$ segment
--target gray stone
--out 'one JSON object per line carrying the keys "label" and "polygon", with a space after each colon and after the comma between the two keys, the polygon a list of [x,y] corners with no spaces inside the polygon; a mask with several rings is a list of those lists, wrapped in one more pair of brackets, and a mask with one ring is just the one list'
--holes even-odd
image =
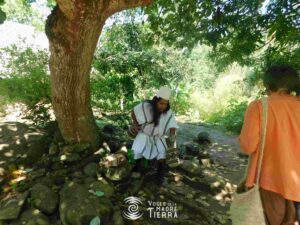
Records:
{"label": "gray stone", "polygon": [[64,146],[62,149],[63,154],[68,155],[73,154],[77,154],[82,156],[86,156],[90,154],[92,151],[92,150],[89,143],[76,143],[78,144]]}
{"label": "gray stone", "polygon": [[65,176],[69,173],[68,169],[60,169],[55,171],[54,171],[52,175],[54,176],[52,177],[67,177]]}
{"label": "gray stone", "polygon": [[51,143],[50,147],[49,148],[49,155],[54,156],[58,155],[59,154],[59,150],[58,146],[54,143]]}
{"label": "gray stone", "polygon": [[[225,181],[221,179],[217,176],[206,176],[198,179],[197,177],[197,182],[202,183],[204,185],[205,189],[204,191],[209,192],[215,195],[216,194],[218,194],[223,191],[223,190],[225,186]],[[232,192],[234,191],[233,189]],[[198,190],[200,190],[199,188]]]}
{"label": "gray stone", "polygon": [[95,155],[99,155],[101,159],[102,158],[105,157],[108,153],[109,155],[109,151],[107,149],[100,147],[102,148],[100,148],[95,152],[94,153]]}
{"label": "gray stone", "polygon": [[186,153],[186,149],[184,145],[182,145],[178,147],[178,152],[180,157],[184,157],[184,156]]}
{"label": "gray stone", "polygon": [[0,220],[9,220],[18,218],[24,204],[28,196],[29,192],[27,191],[23,193],[16,196],[16,197],[3,201],[0,202]]}
{"label": "gray stone", "polygon": [[225,182],[221,180],[217,180],[216,178],[212,177],[206,177],[203,179],[204,183],[205,183],[210,186],[211,191],[215,194],[220,193],[223,189],[225,186]]}
{"label": "gray stone", "polygon": [[38,209],[47,214],[53,214],[55,211],[57,207],[58,203],[58,194],[53,191],[53,190],[46,186],[41,184],[37,184],[33,186],[31,192],[31,197],[33,201],[34,206]]}
{"label": "gray stone", "polygon": [[174,192],[177,194],[179,194],[184,196],[188,195],[186,194],[191,192],[191,190],[189,187],[185,186],[176,186],[172,184],[169,184],[165,187],[169,188],[167,189]]}
{"label": "gray stone", "polygon": [[0,167],[0,185],[2,181],[3,182],[5,179],[5,177],[10,173],[8,171],[3,168]]}
{"label": "gray stone", "polygon": [[76,179],[80,179],[78,180],[83,179],[85,178],[85,177],[82,171],[76,171],[70,175],[72,176],[71,177]]}
{"label": "gray stone", "polygon": [[114,187],[110,184],[104,179],[103,178],[101,179],[96,180],[92,178],[86,178],[85,181],[85,185],[89,190],[98,191],[104,192],[105,196],[108,198],[110,198],[114,193]]}
{"label": "gray stone", "polygon": [[91,152],[91,148],[89,143],[78,143],[74,145],[74,148],[75,152],[79,153],[81,155],[86,155]]}
{"label": "gray stone", "polygon": [[111,124],[108,124],[104,126],[103,131],[105,133],[110,133],[111,134],[116,133],[116,132],[118,128],[115,126]]}
{"label": "gray stone", "polygon": [[211,143],[211,138],[208,132],[200,132],[197,136],[197,142],[200,144],[206,144]]}
{"label": "gray stone", "polygon": [[54,171],[51,175],[52,179],[53,177],[54,182],[56,185],[60,185],[64,183],[67,176],[69,172],[67,169],[61,169]]}
{"label": "gray stone", "polygon": [[60,192],[60,207],[59,205],[60,213],[60,217],[63,225],[76,225],[89,224],[92,218],[98,216],[101,220],[101,224],[106,224],[110,219],[112,212],[112,204],[109,199],[104,196],[100,197],[96,196],[97,195],[91,193],[88,188],[83,185],[72,182],[68,182],[63,187]]}
{"label": "gray stone", "polygon": [[30,174],[31,179],[36,179],[45,175],[46,171],[47,170],[43,168],[35,171],[32,171]]}
{"label": "gray stone", "polygon": [[34,163],[34,167],[39,168],[43,168],[50,169],[52,162],[51,157],[50,159],[49,155],[45,154],[39,159],[40,160]]}
{"label": "gray stone", "polygon": [[47,153],[48,146],[47,143],[47,137],[46,135],[42,135],[39,133],[33,133],[29,134],[26,134],[25,137],[27,140],[27,147],[28,149],[26,154],[25,155],[26,157],[22,160],[20,162],[25,164],[28,165],[32,165],[38,161],[43,155],[43,154]]}
{"label": "gray stone", "polygon": [[185,160],[180,164],[180,168],[185,171],[185,172],[194,176],[201,176],[202,174],[202,170],[199,164],[200,163],[198,163],[194,161]]}
{"label": "gray stone", "polygon": [[48,187],[52,187],[55,183],[55,177],[49,175],[44,177],[39,178],[38,182],[41,184],[42,184]]}
{"label": "gray stone", "polygon": [[48,134],[52,136],[54,135],[55,131],[59,130],[57,121],[49,121],[46,125],[45,129]]}
{"label": "gray stone", "polygon": [[65,163],[72,163],[80,161],[81,159],[80,155],[77,153],[66,153],[60,156],[60,160],[64,162]]}
{"label": "gray stone", "polygon": [[120,181],[125,179],[129,177],[131,173],[131,166],[127,160],[124,164],[120,165],[117,167],[111,167],[106,169],[105,175],[109,180],[116,181]]}
{"label": "gray stone", "polygon": [[65,154],[70,154],[75,152],[75,150],[74,145],[67,145],[63,147],[62,148],[62,153]]}
{"label": "gray stone", "polygon": [[131,177],[135,179],[140,179],[141,177],[141,173],[139,172],[132,172]]}
{"label": "gray stone", "polygon": [[28,209],[22,213],[20,218],[16,220],[11,222],[10,225],[51,225],[51,224],[48,218],[41,212],[37,209],[29,208],[31,209]]}
{"label": "gray stone", "polygon": [[206,151],[199,151],[198,155],[198,159],[201,160],[202,159],[206,159],[210,158],[210,156],[208,152]]}
{"label": "gray stone", "polygon": [[201,163],[204,167],[208,167],[208,168],[212,166],[213,162],[211,159],[201,159]]}
{"label": "gray stone", "polygon": [[57,143],[61,142],[62,144],[64,141],[63,137],[59,129],[55,131],[53,135],[54,139],[55,142]]}
{"label": "gray stone", "polygon": [[0,156],[2,163],[1,167],[7,169],[9,165],[13,164],[16,165],[24,164],[26,166],[30,166],[35,163],[41,158],[43,154],[47,153],[48,149],[48,137],[46,133],[42,131],[37,129],[33,129],[26,125],[21,123],[15,122],[0,122]]}
{"label": "gray stone", "polygon": [[113,219],[113,224],[116,225],[124,225],[123,217],[122,216],[122,212],[120,210],[116,210],[115,212],[114,210]]}
{"label": "gray stone", "polygon": [[58,162],[56,162],[52,164],[51,168],[52,170],[56,170],[63,169],[64,168],[62,163]]}
{"label": "gray stone", "polygon": [[51,157],[52,164],[53,163],[57,163],[57,162],[61,163],[60,156],[55,156],[57,157]]}
{"label": "gray stone", "polygon": [[97,163],[90,163],[86,165],[84,169],[84,174],[88,176],[95,177],[97,173],[97,169],[98,167]]}
{"label": "gray stone", "polygon": [[186,154],[194,156],[197,156],[199,154],[200,148],[198,144],[189,144],[185,146],[186,148]]}

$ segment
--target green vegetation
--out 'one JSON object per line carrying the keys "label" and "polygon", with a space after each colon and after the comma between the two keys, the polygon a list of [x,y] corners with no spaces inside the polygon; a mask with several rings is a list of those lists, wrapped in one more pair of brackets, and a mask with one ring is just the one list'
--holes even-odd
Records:
{"label": "green vegetation", "polygon": [[[239,133],[242,125],[244,112],[249,102],[261,96],[263,91],[261,83],[261,76],[267,67],[273,64],[289,64],[300,70],[299,23],[292,1],[288,1],[286,6],[280,1],[272,1],[267,5],[253,1],[248,1],[242,6],[236,2],[210,1],[203,1],[198,7],[193,7],[192,1],[180,1],[176,4],[171,1],[160,0],[143,11],[137,10],[131,10],[114,17],[114,23],[110,26],[105,28],[101,36],[99,45],[94,55],[91,73],[91,103],[94,109],[99,109],[103,115],[109,115],[111,121],[119,120],[121,125],[126,127],[129,111],[142,99],[148,99],[152,97],[159,86],[168,84],[174,91],[173,98],[171,104],[177,115],[187,115],[190,120],[204,122],[220,126],[231,132]],[[1,49],[1,65],[4,69],[0,76],[0,105],[16,102],[23,102],[32,110],[32,118],[36,123],[49,120],[48,108],[51,101],[50,88],[50,78],[48,66],[49,53],[41,50],[35,50],[28,46],[24,48],[17,46]],[[6,13],[7,19],[37,25],[32,18],[40,22],[40,17],[30,6],[26,1],[14,1],[6,0],[2,8]],[[175,17],[175,11],[184,16],[185,20],[181,24]],[[185,13],[187,8],[191,9],[191,13]],[[49,3],[49,7],[53,7],[53,0]],[[145,14],[149,17],[144,22]],[[284,15],[281,7],[286,9]],[[190,20],[195,21],[191,26]]]}
{"label": "green vegetation", "polygon": [[3,72],[0,73],[0,96],[2,96],[0,103],[8,103],[21,102],[26,104],[31,114],[29,118],[33,120],[36,124],[44,124],[50,117],[47,111],[51,102],[50,91],[50,78],[48,68],[48,53],[42,50],[34,50],[29,47],[23,48],[14,45],[3,49],[0,53],[3,68]]}

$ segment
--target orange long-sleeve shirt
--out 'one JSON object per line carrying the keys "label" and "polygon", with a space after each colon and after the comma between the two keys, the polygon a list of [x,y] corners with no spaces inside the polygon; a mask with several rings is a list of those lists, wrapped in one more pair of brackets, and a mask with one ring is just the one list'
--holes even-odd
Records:
{"label": "orange long-sleeve shirt", "polygon": [[[268,114],[266,138],[260,183],[261,188],[281,194],[286,199],[300,202],[300,100],[295,96],[274,92],[268,98]],[[258,156],[258,149],[260,140],[261,126],[262,106],[261,101],[257,100],[252,102],[248,107],[245,113],[243,127],[239,139],[240,144],[243,151],[248,154],[253,154],[253,159],[250,165],[250,169],[248,173],[246,184],[247,187],[252,187],[255,181]]]}

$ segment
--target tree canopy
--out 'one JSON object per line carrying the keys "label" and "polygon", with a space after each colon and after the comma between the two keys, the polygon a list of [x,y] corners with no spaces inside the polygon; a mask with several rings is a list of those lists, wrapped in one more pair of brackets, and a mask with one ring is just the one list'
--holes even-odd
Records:
{"label": "tree canopy", "polygon": [[281,49],[287,46],[299,46],[300,40],[300,3],[296,0],[244,0],[240,1],[222,0],[216,0],[212,1],[208,0],[199,1],[195,0],[183,0],[179,1],[171,0],[158,0],[153,2],[151,6],[144,9],[145,14],[149,17],[146,19],[150,22],[152,30],[154,30],[156,35],[162,36],[167,43],[175,46],[192,48],[195,44],[200,43],[214,47],[213,48],[212,58],[219,59],[226,66],[233,62],[238,62],[242,64],[250,64],[249,56],[256,51],[266,47]]}
{"label": "tree canopy", "polygon": [[[4,11],[3,11],[1,7],[0,7],[0,24],[2,24],[6,19],[6,15]],[[0,0],[0,6],[1,6],[4,4],[4,0]]]}
{"label": "tree canopy", "polygon": [[[252,57],[254,53],[263,49],[268,49],[269,54],[279,52],[284,53],[287,49],[297,55],[300,39],[300,3],[296,0],[244,0],[240,1],[222,0],[216,0],[212,1],[208,0],[201,1],[193,0],[154,0],[150,6],[143,8],[144,20],[148,22],[150,27],[154,32],[148,35],[157,41],[163,39],[167,44],[182,48],[187,48],[191,49],[198,43],[210,46],[214,49],[211,52],[211,58],[218,62],[221,68],[224,68],[233,62],[237,62],[243,65],[250,65],[256,62]],[[0,24],[6,18],[21,22],[27,22],[33,18],[38,16],[38,13],[30,8],[30,3],[36,1],[16,0],[17,1],[6,0],[7,7],[3,6],[4,0],[0,0],[0,6],[2,5],[2,11],[0,7]],[[52,0],[47,0],[48,8],[52,8],[56,3]],[[41,26],[41,18],[35,20],[36,26]]]}

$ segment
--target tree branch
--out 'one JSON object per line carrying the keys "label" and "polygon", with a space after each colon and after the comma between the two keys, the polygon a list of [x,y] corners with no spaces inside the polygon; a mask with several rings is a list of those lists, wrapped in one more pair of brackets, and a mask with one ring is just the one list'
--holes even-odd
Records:
{"label": "tree branch", "polygon": [[57,4],[58,5],[60,9],[66,17],[66,18],[71,19],[74,17],[75,9],[75,3],[72,1],[60,0],[56,0]]}
{"label": "tree branch", "polygon": [[119,12],[123,10],[124,10],[137,7],[141,7],[150,5],[152,2],[152,0],[113,0],[109,1],[108,11],[110,15],[115,14],[113,13]]}

